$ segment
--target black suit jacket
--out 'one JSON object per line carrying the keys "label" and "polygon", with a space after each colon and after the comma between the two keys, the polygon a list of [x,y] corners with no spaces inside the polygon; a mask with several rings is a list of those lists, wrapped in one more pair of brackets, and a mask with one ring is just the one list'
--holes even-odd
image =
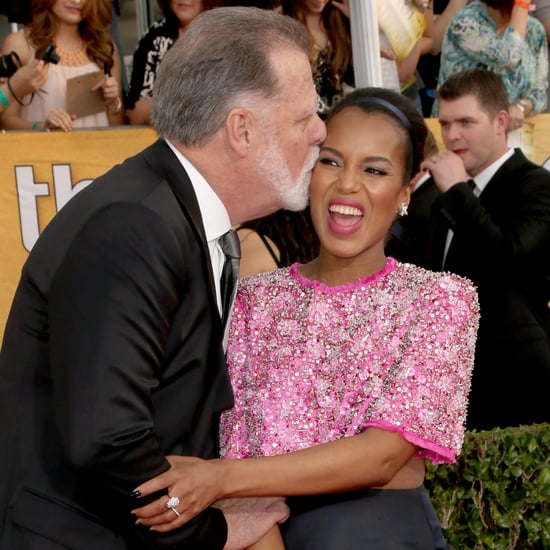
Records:
{"label": "black suit jacket", "polygon": [[0,360],[0,549],[92,549],[223,548],[228,528],[220,510],[208,509],[188,524],[165,536],[134,524],[130,510],[145,502],[128,496],[137,485],[169,468],[165,455],[174,454],[216,458],[219,413],[232,405],[232,395],[222,348],[222,327],[216,303],[207,245],[197,202],[187,174],[163,140],[100,177],[68,203],[47,226],[25,263],[5,330]]}
{"label": "black suit jacket", "polygon": [[456,185],[435,200],[433,207],[431,251],[421,262],[435,269],[441,269],[446,235],[450,227],[454,234],[446,259],[444,269],[470,278],[478,287],[481,314],[467,423],[469,429],[486,429],[550,421],[550,319],[550,172],[527,160],[520,150],[516,150],[492,178],[478,198],[464,181]]}
{"label": "black suit jacket", "polygon": [[427,255],[428,251],[427,247],[431,234],[432,221],[431,216],[431,209],[440,192],[436,186],[434,180],[430,177],[411,194],[408,211],[408,215],[398,217],[392,225],[385,249],[386,254],[404,262],[412,263],[424,267],[431,267]]}

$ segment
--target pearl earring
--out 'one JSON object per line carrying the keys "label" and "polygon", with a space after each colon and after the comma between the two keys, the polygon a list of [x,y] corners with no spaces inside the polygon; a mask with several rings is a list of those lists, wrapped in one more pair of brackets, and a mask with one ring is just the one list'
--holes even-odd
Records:
{"label": "pearl earring", "polygon": [[397,212],[398,215],[402,217],[406,216],[408,213],[408,205],[403,202],[402,202]]}

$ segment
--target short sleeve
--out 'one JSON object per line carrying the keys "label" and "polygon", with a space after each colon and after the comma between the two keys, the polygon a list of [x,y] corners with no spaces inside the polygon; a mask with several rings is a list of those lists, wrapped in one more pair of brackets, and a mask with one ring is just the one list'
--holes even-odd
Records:
{"label": "short sleeve", "polygon": [[430,290],[423,292],[404,339],[401,358],[392,375],[391,370],[380,398],[374,403],[371,413],[361,429],[373,426],[399,433],[407,440],[419,447],[417,456],[430,459],[433,463],[454,462],[462,447],[479,317],[479,308],[476,290],[470,282],[453,275],[445,274],[437,279]]}

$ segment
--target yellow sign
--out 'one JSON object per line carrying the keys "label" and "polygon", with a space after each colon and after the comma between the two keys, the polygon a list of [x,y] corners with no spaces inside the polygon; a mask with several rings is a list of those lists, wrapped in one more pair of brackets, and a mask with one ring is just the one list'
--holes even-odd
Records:
{"label": "yellow sign", "polygon": [[118,163],[142,150],[156,139],[156,133],[150,128],[119,127],[93,130],[76,130],[70,133],[58,132],[11,132],[0,134],[0,334],[2,334],[15,289],[19,279],[21,268],[40,233],[51,219],[71,197],[88,185],[96,177],[102,174]]}

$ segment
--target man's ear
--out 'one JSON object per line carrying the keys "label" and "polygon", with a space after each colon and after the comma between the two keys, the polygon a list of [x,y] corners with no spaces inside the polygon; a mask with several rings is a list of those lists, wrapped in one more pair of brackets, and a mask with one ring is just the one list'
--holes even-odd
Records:
{"label": "man's ear", "polygon": [[253,128],[253,119],[251,114],[248,110],[241,108],[236,108],[230,111],[226,119],[225,127],[226,131],[228,145],[238,157],[243,158],[248,154]]}
{"label": "man's ear", "polygon": [[506,133],[508,128],[509,116],[508,112],[505,110],[501,110],[497,112],[495,118],[496,126],[498,133]]}

